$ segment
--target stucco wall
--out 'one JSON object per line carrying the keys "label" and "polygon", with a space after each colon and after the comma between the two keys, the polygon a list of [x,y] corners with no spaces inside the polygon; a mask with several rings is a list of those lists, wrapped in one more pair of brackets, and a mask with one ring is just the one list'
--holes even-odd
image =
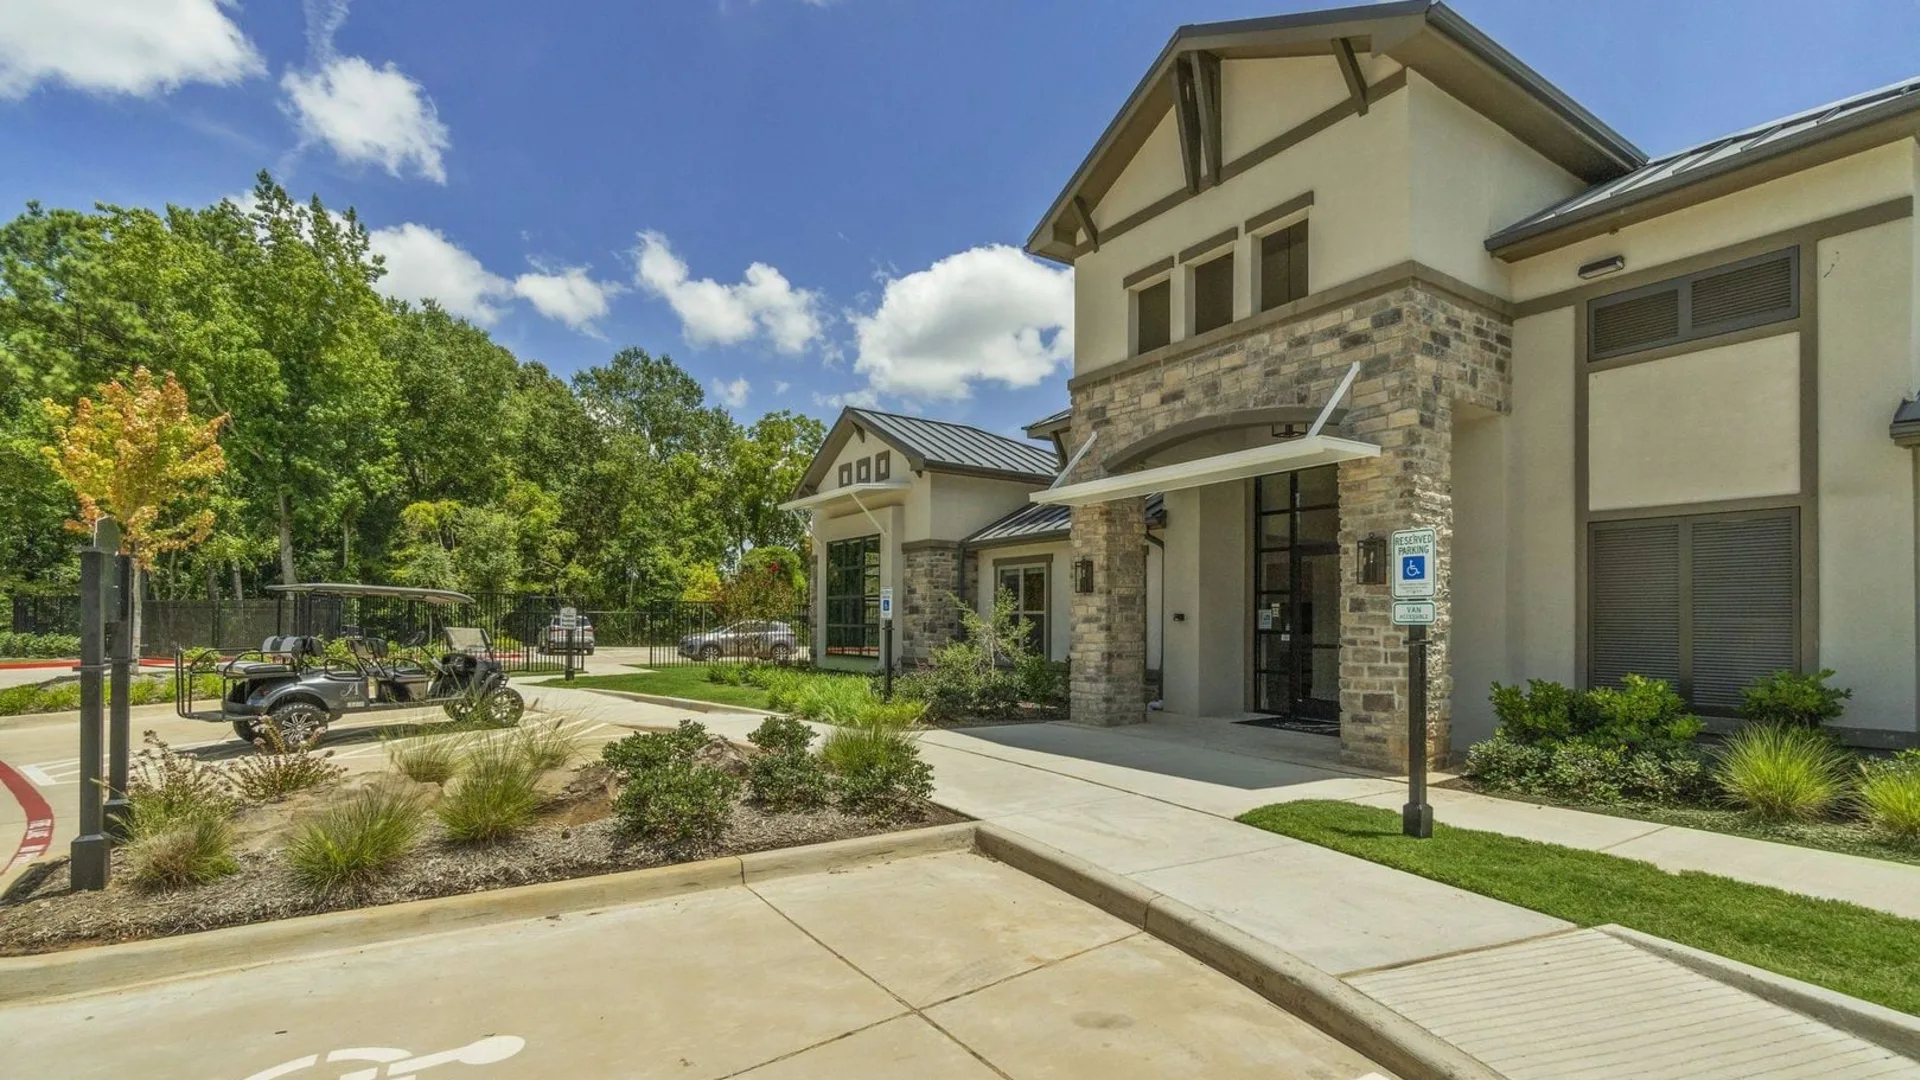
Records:
{"label": "stucco wall", "polygon": [[1415,71],[1409,71],[1407,92],[1410,98],[1413,258],[1492,294],[1504,296],[1509,289],[1506,266],[1485,251],[1486,236],[1583,189],[1587,185],[1532,150],[1509,133],[1446,93]]}
{"label": "stucco wall", "polygon": [[[1134,271],[1311,190],[1315,200],[1309,219],[1309,287],[1313,292],[1405,261],[1412,256],[1407,94],[1401,91],[1376,102],[1366,117],[1349,117],[1216,188],[1211,188],[1076,260],[1075,372],[1082,374],[1127,358],[1128,352],[1128,295],[1122,281]],[[1236,272],[1243,282],[1236,290],[1236,318],[1251,314],[1250,291],[1245,285],[1256,240],[1243,234],[1235,244]],[[1177,267],[1173,279],[1172,311],[1186,312],[1186,267]],[[1175,317],[1173,340],[1189,337],[1184,319]]]}
{"label": "stucco wall", "polygon": [[[905,539],[960,540],[1028,503],[1028,494],[1042,485],[1027,481],[998,480],[989,478],[929,472],[925,478],[928,482],[928,515],[923,534],[908,535]],[[916,525],[910,520],[908,526],[911,531]]]}
{"label": "stucco wall", "polygon": [[[1575,337],[1573,309],[1563,308],[1516,321],[1513,334],[1512,405],[1505,444],[1508,520],[1506,546],[1506,682],[1540,677],[1572,685],[1576,680],[1576,519],[1574,493],[1574,413]],[[1469,706],[1487,689],[1463,683],[1456,707]]]}
{"label": "stucco wall", "polygon": [[1454,698],[1452,738],[1456,751],[1490,736],[1495,726],[1487,693],[1493,681],[1512,682],[1508,666],[1508,588],[1507,555],[1509,532],[1507,472],[1511,418],[1478,410],[1455,410],[1452,450],[1454,529],[1451,585]]}
{"label": "stucco wall", "polygon": [[1913,247],[1910,219],[1826,239],[1818,244],[1819,313],[1819,477],[1820,657],[1854,693],[1842,723],[1848,726],[1914,731],[1916,639],[1914,452],[1896,447],[1886,433],[1892,409],[1911,389],[1910,315]]}
{"label": "stucco wall", "polygon": [[1606,510],[1790,494],[1799,491],[1800,338],[1796,332],[1594,372],[1589,377],[1589,487],[1591,509]]}
{"label": "stucco wall", "polygon": [[1911,144],[1903,142],[1876,148],[1574,244],[1513,264],[1509,272],[1513,300],[1522,301],[1582,285],[1575,271],[1582,264],[1614,254],[1624,254],[1630,272],[1743,242],[1914,193],[1914,165]]}

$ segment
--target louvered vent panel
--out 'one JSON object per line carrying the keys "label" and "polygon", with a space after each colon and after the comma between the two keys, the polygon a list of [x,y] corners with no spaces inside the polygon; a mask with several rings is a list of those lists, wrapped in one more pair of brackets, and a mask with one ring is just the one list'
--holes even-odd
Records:
{"label": "louvered vent panel", "polygon": [[1795,669],[1797,653],[1795,607],[1796,562],[1795,517],[1785,514],[1761,519],[1693,523],[1691,537],[1692,614],[1693,618],[1692,696],[1695,707],[1729,709],[1739,706],[1741,688],[1755,679],[1778,671]]}
{"label": "louvered vent panel", "polygon": [[1750,325],[1792,317],[1794,302],[1793,260],[1785,254],[1734,270],[1695,278],[1692,286],[1691,319],[1693,332],[1704,333],[1724,324],[1737,323]]}
{"label": "louvered vent panel", "polygon": [[1590,593],[1592,680],[1594,686],[1618,685],[1622,676],[1630,673],[1680,683],[1680,594],[1679,522],[1666,521],[1595,527],[1590,548]]}
{"label": "louvered vent panel", "polygon": [[1591,310],[1591,356],[1600,358],[1649,347],[1676,340],[1680,333],[1680,290],[1676,287],[1614,303],[1596,303]]}

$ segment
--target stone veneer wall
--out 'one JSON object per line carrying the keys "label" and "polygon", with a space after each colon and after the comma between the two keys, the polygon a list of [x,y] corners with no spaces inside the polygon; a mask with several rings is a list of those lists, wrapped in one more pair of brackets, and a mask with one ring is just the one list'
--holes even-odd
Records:
{"label": "stone veneer wall", "polygon": [[1111,726],[1145,721],[1145,694],[1147,584],[1145,499],[1136,497],[1072,509],[1071,526],[1074,560],[1089,559],[1093,562],[1093,591],[1082,594],[1070,579],[1070,716],[1075,722]]}
{"label": "stone veneer wall", "polygon": [[962,556],[958,543],[936,541],[902,544],[903,588],[904,592],[898,613],[897,657],[903,666],[919,666],[929,663],[933,650],[957,638],[961,630],[959,611],[954,599],[961,587]]}
{"label": "stone veneer wall", "polygon": [[[1390,768],[1406,757],[1407,650],[1402,630],[1391,624],[1390,587],[1357,584],[1357,541],[1406,527],[1433,526],[1438,530],[1438,609],[1429,654],[1430,758],[1443,760],[1450,745],[1450,666],[1448,662],[1452,410],[1460,402],[1501,413],[1510,410],[1511,322],[1498,314],[1417,278],[1369,296],[1181,351],[1176,347],[1158,363],[1103,379],[1097,370],[1073,382],[1073,446],[1100,431],[1098,451],[1075,472],[1076,482],[1103,475],[1098,460],[1173,424],[1240,409],[1325,403],[1353,361],[1362,363],[1338,435],[1382,446],[1382,456],[1339,465],[1342,614],[1340,664],[1343,756],[1358,764]],[[1138,701],[1138,676],[1111,668],[1134,663],[1132,652],[1113,643],[1144,638],[1144,602],[1135,609],[1130,569],[1096,574],[1095,597],[1074,596],[1074,719],[1095,723],[1113,723],[1119,701],[1130,693]],[[1118,562],[1109,507],[1139,522],[1138,499],[1074,511],[1075,557],[1105,551]],[[1097,691],[1094,684],[1111,677],[1117,685]]]}

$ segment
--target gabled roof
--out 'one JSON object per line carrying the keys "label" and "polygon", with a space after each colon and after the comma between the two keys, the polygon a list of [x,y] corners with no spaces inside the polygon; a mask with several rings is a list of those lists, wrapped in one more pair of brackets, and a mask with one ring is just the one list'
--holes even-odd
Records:
{"label": "gabled roof", "polygon": [[1485,241],[1488,250],[1506,259],[1521,258],[1677,208],[1673,203],[1690,203],[1726,193],[1719,190],[1700,190],[1717,178],[1726,182],[1729,190],[1756,182],[1752,175],[1732,176],[1769,162],[1800,169],[1915,133],[1914,118],[1920,111],[1920,78],[1914,78],[1749,128],[1654,160],[1623,176],[1594,187],[1505,228]]}
{"label": "gabled roof", "polygon": [[[1052,539],[1061,539],[1070,536],[1071,507],[1061,504],[1030,504],[1019,508],[962,541],[968,546],[1019,541],[1041,542]],[[1164,524],[1165,512],[1163,495],[1151,494],[1146,497],[1146,516],[1150,525]]]}
{"label": "gabled roof", "polygon": [[[1426,0],[1397,1],[1254,19],[1182,26],[1177,30],[1027,240],[1026,250],[1038,256],[1070,262],[1076,255],[1080,202],[1089,214],[1176,100],[1176,62],[1195,53],[1222,60],[1329,55],[1338,57],[1365,50],[1411,67],[1569,172],[1590,182],[1607,181],[1644,163],[1646,154],[1443,4]],[[1192,194],[1191,187],[1170,195]]]}
{"label": "gabled roof", "polygon": [[903,455],[909,468],[1050,482],[1058,472],[1054,449],[1003,436],[973,426],[858,408],[846,408],[833,424],[797,490],[798,495],[812,494],[825,478],[827,470],[850,438],[869,431]]}
{"label": "gabled roof", "polygon": [[1048,438],[1068,428],[1071,422],[1072,408],[1068,407],[1026,425],[1023,430],[1031,438]]}

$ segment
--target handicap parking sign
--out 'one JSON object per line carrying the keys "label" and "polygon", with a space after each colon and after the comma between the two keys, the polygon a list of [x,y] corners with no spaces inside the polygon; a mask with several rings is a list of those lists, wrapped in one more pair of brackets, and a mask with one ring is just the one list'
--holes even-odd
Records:
{"label": "handicap parking sign", "polygon": [[1392,595],[1395,600],[1427,600],[1436,596],[1433,575],[1437,538],[1435,530],[1430,528],[1395,531],[1391,537],[1394,565]]}

